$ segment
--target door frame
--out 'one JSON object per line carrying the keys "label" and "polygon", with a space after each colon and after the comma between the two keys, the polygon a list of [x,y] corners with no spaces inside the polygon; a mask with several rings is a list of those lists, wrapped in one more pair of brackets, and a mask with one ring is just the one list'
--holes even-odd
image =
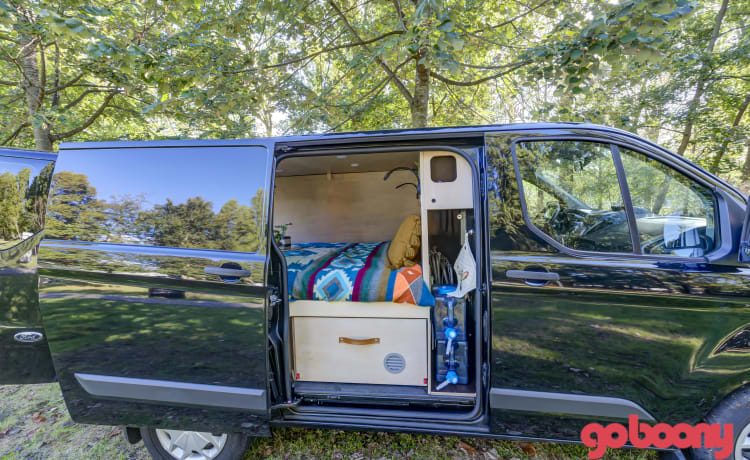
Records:
{"label": "door frame", "polygon": [[[468,413],[447,420],[463,425],[475,425],[481,422],[481,418],[485,411],[489,380],[485,366],[484,343],[490,343],[484,336],[485,330],[482,324],[487,306],[483,300],[486,283],[482,276],[484,230],[481,197],[481,181],[478,163],[480,155],[475,159],[467,151],[445,144],[392,145],[396,143],[379,142],[377,146],[354,147],[356,146],[334,147],[311,146],[308,151],[303,141],[292,146],[288,144],[277,145],[272,170],[272,194],[268,208],[270,223],[269,229],[273,229],[273,202],[275,194],[273,188],[277,164],[285,159],[293,157],[309,157],[333,155],[355,155],[360,154],[435,151],[444,151],[454,153],[464,158],[470,165],[472,172],[472,193],[474,205],[474,225],[475,231],[473,248],[479,276],[477,288],[474,293],[474,304],[479,307],[475,319],[475,362],[474,377],[476,384],[476,399],[473,409]],[[295,402],[284,416],[284,420],[304,422],[303,421],[331,420],[336,417],[343,417],[347,422],[338,422],[344,425],[370,423],[375,418],[381,419],[382,427],[387,427],[395,422],[395,426],[402,426],[407,419],[421,425],[426,421],[440,421],[447,419],[438,411],[388,409],[361,409],[342,407],[300,407]],[[282,288],[285,304],[284,330],[285,359],[287,386],[291,395],[292,375],[291,371],[288,305],[288,289],[286,285]],[[280,251],[274,241],[270,241],[275,250]],[[444,416],[451,412],[442,412]]]}

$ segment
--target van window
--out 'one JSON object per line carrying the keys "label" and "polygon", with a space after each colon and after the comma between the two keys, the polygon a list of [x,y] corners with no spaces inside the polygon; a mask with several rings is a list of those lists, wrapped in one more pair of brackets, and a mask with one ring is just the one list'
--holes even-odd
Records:
{"label": "van window", "polygon": [[254,252],[258,250],[262,242],[267,164],[265,148],[245,147],[219,147],[175,148],[137,148],[101,150],[65,150],[60,156],[52,182],[45,238],[93,242]]}
{"label": "van window", "polygon": [[716,248],[716,200],[709,190],[663,164],[631,150],[621,148],[620,152],[630,191],[641,247],[643,254],[671,255],[685,257],[699,257]]}
{"label": "van window", "polygon": [[515,150],[521,175],[525,208],[528,218],[533,225],[564,246],[578,250],[617,253],[632,253],[633,247],[614,161],[609,145],[583,141],[562,140],[558,141],[539,141],[517,143]]}
{"label": "van window", "polygon": [[42,230],[44,223],[46,196],[54,163],[48,161],[22,158],[0,157],[0,251],[11,248]]}

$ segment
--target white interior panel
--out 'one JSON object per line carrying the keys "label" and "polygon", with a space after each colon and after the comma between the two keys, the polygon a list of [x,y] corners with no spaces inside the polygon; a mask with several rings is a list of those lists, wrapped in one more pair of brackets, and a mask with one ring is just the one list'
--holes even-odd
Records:
{"label": "white interior panel", "polygon": [[[274,204],[274,225],[293,223],[286,231],[294,242],[372,242],[392,240],[400,224],[406,216],[421,213],[414,187],[410,186],[394,189],[398,184],[415,181],[414,175],[407,171],[396,171],[387,181],[383,181],[385,172],[375,172],[277,177]],[[310,162],[316,162],[317,158],[306,158]]]}

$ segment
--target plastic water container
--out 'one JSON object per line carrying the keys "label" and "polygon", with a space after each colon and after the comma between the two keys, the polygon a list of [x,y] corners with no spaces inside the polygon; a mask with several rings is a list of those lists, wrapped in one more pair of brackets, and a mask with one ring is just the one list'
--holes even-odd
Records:
{"label": "plastic water container", "polygon": [[433,321],[437,343],[436,364],[436,380],[443,383],[450,372],[455,384],[467,384],[469,380],[468,357],[468,345],[466,341],[466,298],[457,298],[447,295],[455,291],[456,287],[451,285],[438,285],[433,287],[432,291],[436,301],[433,310]]}
{"label": "plastic water container", "polygon": [[[436,378],[438,382],[444,382],[447,371],[451,370],[455,371],[458,377],[457,384],[468,384],[469,380],[468,357],[468,346],[465,340],[452,341],[452,353],[446,354],[446,348],[447,340],[437,340],[437,360]],[[445,388],[450,390],[450,387]]]}
{"label": "plastic water container", "polygon": [[433,287],[432,291],[435,298],[435,305],[433,311],[433,322],[435,329],[436,339],[447,339],[446,330],[452,328],[455,332],[454,340],[465,340],[466,336],[466,302],[464,298],[457,298],[448,296],[449,293],[455,291],[456,286],[448,285],[438,285]]}

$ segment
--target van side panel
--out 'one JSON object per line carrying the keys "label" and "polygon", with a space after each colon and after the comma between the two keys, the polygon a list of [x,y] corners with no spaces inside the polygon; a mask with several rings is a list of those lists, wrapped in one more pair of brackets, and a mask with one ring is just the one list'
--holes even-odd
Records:
{"label": "van side panel", "polygon": [[[55,366],[71,417],[81,423],[145,426],[218,432],[244,431],[259,435],[269,435],[267,423],[269,405],[266,334],[265,235],[269,153],[265,146],[204,147],[86,149],[62,151],[55,172],[48,213],[47,236],[40,250],[40,272],[43,277],[40,303]],[[222,280],[215,271],[223,266],[240,271],[242,278]]]}
{"label": "van side panel", "polygon": [[[509,133],[487,136],[487,167],[492,280],[491,287],[492,316],[491,373],[490,405],[492,409],[491,425],[493,433],[574,440],[580,440],[580,430],[588,421],[610,421],[632,413],[670,424],[683,422],[696,423],[725,396],[750,380],[750,369],[747,358],[750,323],[750,272],[746,267],[726,265],[600,255],[574,256],[560,251],[529,230],[524,221],[510,146],[512,140],[530,133]],[[507,275],[509,271],[542,269],[557,274],[558,279],[541,287]],[[734,228],[741,204],[727,200],[723,225]],[[553,134],[584,137],[587,133],[559,130]],[[517,405],[519,391],[524,394],[524,408]],[[601,141],[624,142],[620,139],[601,137]],[[533,133],[539,139],[545,132]]]}

